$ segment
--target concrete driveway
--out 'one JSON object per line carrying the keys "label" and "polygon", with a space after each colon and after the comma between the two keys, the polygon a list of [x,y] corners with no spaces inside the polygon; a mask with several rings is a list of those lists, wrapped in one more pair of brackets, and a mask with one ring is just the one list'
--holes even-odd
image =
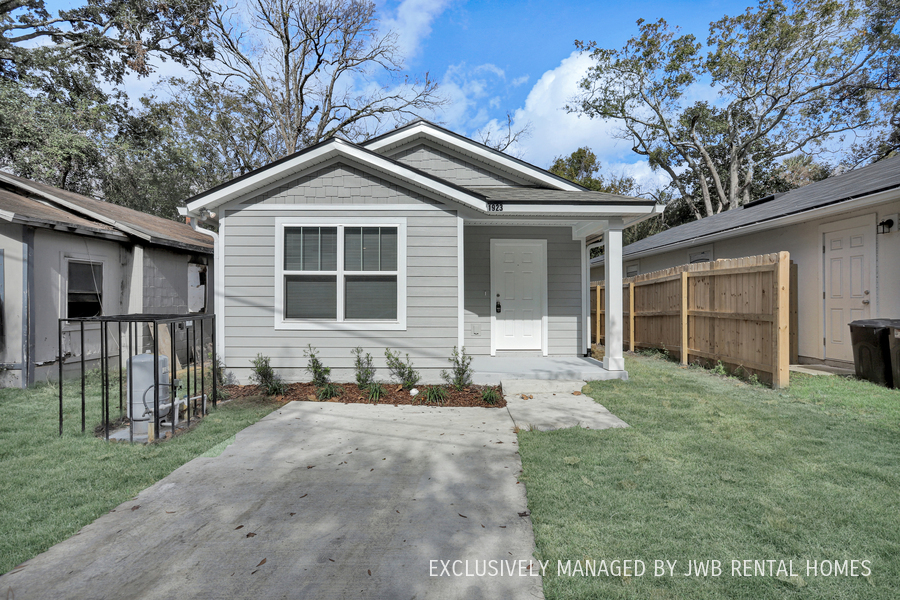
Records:
{"label": "concrete driveway", "polygon": [[[392,598],[542,598],[541,578],[532,556],[534,545],[524,486],[516,482],[521,466],[510,416],[505,409],[465,409],[292,402],[240,433],[218,458],[197,458],[63,542],[0,578],[0,589],[11,598],[111,598]],[[504,576],[466,576],[492,566]]]}

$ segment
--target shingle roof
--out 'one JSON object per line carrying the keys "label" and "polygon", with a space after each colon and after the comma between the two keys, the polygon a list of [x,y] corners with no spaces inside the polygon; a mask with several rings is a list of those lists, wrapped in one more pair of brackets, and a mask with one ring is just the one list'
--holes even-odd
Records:
{"label": "shingle roof", "polygon": [[[83,229],[94,232],[120,234],[113,227],[84,218],[56,207],[5,189],[0,188],[0,209],[13,215],[3,215],[7,218],[13,217],[38,224],[56,227]],[[122,239],[126,239],[123,233]]]}
{"label": "shingle roof", "polygon": [[565,191],[526,187],[471,187],[467,189],[482,195],[488,202],[502,202],[512,204],[527,204],[531,203],[540,204],[554,203],[575,204],[589,204],[598,205],[607,204],[614,205],[633,204],[643,206],[652,206],[657,203],[653,200],[592,191]]}
{"label": "shingle roof", "polygon": [[[8,208],[10,212],[25,214],[40,219],[42,215],[51,221],[63,224],[70,223],[101,231],[116,231],[141,238],[151,243],[205,253],[213,253],[213,244],[210,237],[195,231],[188,225],[107,202],[97,200],[65,190],[5,173],[0,173],[0,181],[19,192],[7,190],[3,197],[10,203],[16,202],[19,210]],[[14,201],[12,197],[17,197],[21,200]],[[39,198],[44,202],[34,199]]]}
{"label": "shingle roof", "polygon": [[623,249],[623,257],[653,250],[682,242],[731,230],[830,205],[879,192],[900,187],[900,156],[882,160],[874,164],[795,189],[767,201],[763,199],[757,202],[752,202],[739,209],[730,210],[716,215],[681,225],[631,244]]}

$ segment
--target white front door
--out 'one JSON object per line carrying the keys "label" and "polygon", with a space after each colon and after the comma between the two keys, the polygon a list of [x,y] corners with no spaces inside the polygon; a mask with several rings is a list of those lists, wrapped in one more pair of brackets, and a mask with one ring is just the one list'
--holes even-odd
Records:
{"label": "white front door", "polygon": [[515,350],[538,351],[543,350],[543,322],[545,315],[547,270],[546,265],[546,240],[491,240],[491,305],[493,350]]}
{"label": "white front door", "polygon": [[825,359],[853,362],[853,354],[848,323],[855,320],[869,318],[871,302],[874,294],[870,286],[871,251],[874,244],[872,228],[864,226],[824,233],[824,267]]}

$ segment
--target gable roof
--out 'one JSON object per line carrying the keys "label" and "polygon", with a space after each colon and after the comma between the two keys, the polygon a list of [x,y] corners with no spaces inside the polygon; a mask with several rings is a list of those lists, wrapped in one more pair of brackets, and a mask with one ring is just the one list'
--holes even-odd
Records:
{"label": "gable roof", "polygon": [[535,187],[571,191],[586,191],[584,187],[536,166],[458,134],[424,119],[417,119],[403,126],[362,143],[363,147],[380,154],[418,140],[427,140],[440,146],[448,147],[479,162],[484,163],[532,182]]}
{"label": "gable roof", "polygon": [[[841,205],[874,194],[896,189],[900,192],[900,155],[882,160],[877,163],[798,188],[785,193],[769,196],[728,211],[675,227],[631,244],[623,249],[623,257],[645,255],[676,248],[689,244],[703,243],[704,239],[712,237],[719,238],[742,234],[742,230],[751,226],[767,229],[783,226],[785,217],[797,216],[808,211]],[[593,264],[603,263],[602,259],[592,259]]]}
{"label": "gable roof", "polygon": [[136,237],[148,243],[204,253],[212,253],[213,245],[209,237],[192,229],[189,225],[166,219],[111,203],[97,200],[65,190],[6,173],[0,172],[0,182],[8,187],[0,197],[0,207],[17,217],[33,220],[34,224],[58,228],[62,226],[103,234],[107,237],[120,237],[123,241]]}

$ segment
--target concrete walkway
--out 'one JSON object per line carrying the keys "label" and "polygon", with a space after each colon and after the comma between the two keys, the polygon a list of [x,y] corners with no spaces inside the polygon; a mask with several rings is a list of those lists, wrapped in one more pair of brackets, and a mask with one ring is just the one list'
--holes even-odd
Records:
{"label": "concrete walkway", "polygon": [[509,380],[503,380],[502,387],[507,403],[507,409],[516,426],[521,429],[553,430],[579,426],[588,429],[601,429],[627,427],[628,425],[590,397],[581,393],[582,388],[587,384],[583,381]]}
{"label": "concrete walkway", "polygon": [[[218,457],[198,457],[56,546],[0,578],[0,590],[12,598],[146,599],[165,598],[543,598],[540,572],[533,558],[534,540],[523,484],[516,483],[521,468],[511,416],[521,427],[526,421],[544,429],[566,425],[562,413],[600,406],[584,397],[564,397],[564,407],[549,414],[554,392],[509,382],[507,394],[532,390],[527,406],[511,397],[509,410],[292,402],[239,433]],[[578,415],[578,421],[591,427],[624,425],[606,412],[594,408],[595,418]],[[503,576],[466,576],[486,569],[503,569]]]}

